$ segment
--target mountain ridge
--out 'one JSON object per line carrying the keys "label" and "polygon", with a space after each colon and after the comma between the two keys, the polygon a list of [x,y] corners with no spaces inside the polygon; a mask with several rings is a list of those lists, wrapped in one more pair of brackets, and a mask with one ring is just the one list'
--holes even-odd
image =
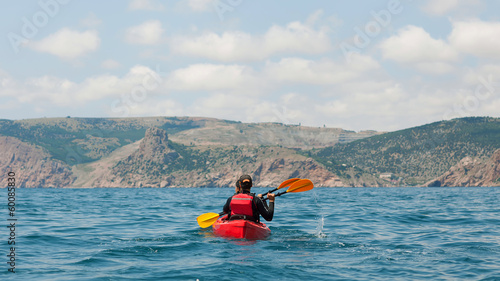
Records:
{"label": "mountain ridge", "polygon": [[[29,187],[173,187],[232,186],[240,173],[251,173],[257,186],[276,186],[285,179],[292,177],[310,178],[318,186],[424,186],[432,180],[437,180],[466,157],[475,158],[479,168],[481,163],[489,160],[495,150],[500,148],[500,119],[487,117],[464,118],[438,122],[388,133],[368,131],[358,133],[337,128],[319,128],[273,123],[243,123],[235,121],[198,117],[147,117],[143,118],[61,118],[12,121],[0,120],[0,146],[7,152],[0,160],[0,168],[4,173],[11,169],[23,174],[22,186]],[[12,155],[17,154],[26,158],[13,161]],[[498,185],[499,181],[492,179],[491,184]],[[45,162],[43,173],[39,168]],[[19,153],[28,150],[30,155]]]}
{"label": "mountain ridge", "polygon": [[375,175],[390,174],[397,179],[399,185],[422,186],[428,181],[443,174],[465,157],[469,157],[485,159],[491,157],[494,151],[500,148],[500,119],[487,117],[469,117],[446,121],[442,121],[379,135],[353,142],[308,152],[313,158],[327,166],[329,170],[342,176],[342,164],[346,167],[356,167],[358,176],[368,174]]}

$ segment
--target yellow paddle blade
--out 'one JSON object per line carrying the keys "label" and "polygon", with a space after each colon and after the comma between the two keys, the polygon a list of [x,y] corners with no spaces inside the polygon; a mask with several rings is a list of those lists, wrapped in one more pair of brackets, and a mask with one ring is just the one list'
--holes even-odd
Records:
{"label": "yellow paddle blade", "polygon": [[201,228],[205,228],[209,227],[219,218],[219,214],[215,213],[206,213],[197,217],[197,221],[199,225]]}
{"label": "yellow paddle blade", "polygon": [[311,190],[314,186],[312,182],[308,179],[302,179],[292,184],[290,187],[286,192],[302,192]]}
{"label": "yellow paddle blade", "polygon": [[276,189],[279,189],[290,186],[292,184],[300,180],[300,178],[291,178],[293,179],[289,179],[281,183],[279,187]]}

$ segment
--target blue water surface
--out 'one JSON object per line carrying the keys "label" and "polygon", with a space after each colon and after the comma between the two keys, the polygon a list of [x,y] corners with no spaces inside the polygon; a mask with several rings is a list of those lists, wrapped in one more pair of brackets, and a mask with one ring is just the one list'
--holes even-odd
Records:
{"label": "blue water surface", "polygon": [[[4,238],[3,259],[0,280],[500,280],[500,188],[316,188],[309,192],[290,194],[277,198],[274,220],[268,223],[273,233],[267,240],[251,241],[228,240],[212,236],[211,229],[200,229],[195,217],[206,212],[220,212],[226,200],[235,190],[228,188],[188,188],[149,189],[17,189],[16,198],[16,273],[8,273],[8,229],[1,232]],[[3,221],[7,222],[7,204],[5,204]],[[262,193],[266,189],[255,189]]]}

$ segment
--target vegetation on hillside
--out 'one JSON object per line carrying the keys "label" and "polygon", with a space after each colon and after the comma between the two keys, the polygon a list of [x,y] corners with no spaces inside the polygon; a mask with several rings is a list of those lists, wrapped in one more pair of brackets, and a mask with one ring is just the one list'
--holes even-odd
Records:
{"label": "vegetation on hillside", "polygon": [[115,173],[119,176],[126,177],[128,173],[153,175],[154,176],[167,175],[180,171],[185,172],[196,171],[200,173],[209,173],[216,172],[219,167],[231,167],[236,170],[244,170],[247,165],[256,163],[261,160],[267,157],[291,156],[295,155],[295,151],[284,148],[260,146],[251,147],[245,146],[217,146],[195,147],[190,147],[170,141],[168,147],[179,153],[179,157],[165,163],[155,163],[151,161],[139,161],[135,163],[128,163],[126,160],[118,162],[114,169]]}
{"label": "vegetation on hillside", "polygon": [[358,169],[359,175],[366,174],[379,175],[383,173],[391,173],[396,178],[401,179],[403,183],[410,185],[421,184],[430,179],[441,175],[463,158],[467,156],[483,158],[490,157],[493,152],[500,147],[500,118],[472,117],[439,122],[422,126],[384,134],[349,143],[323,149],[308,151],[307,154],[326,166],[330,170],[342,177],[348,168]]}
{"label": "vegetation on hillside", "polygon": [[323,147],[334,144],[340,141],[350,141],[376,134],[376,132],[367,133],[357,133],[334,128],[316,128],[274,123],[244,123],[233,121],[208,118],[174,117],[115,118],[68,118],[44,118],[13,121],[9,120],[0,120],[0,135],[16,137],[23,141],[43,147],[56,159],[71,165],[80,164],[96,161],[108,155],[118,148],[136,141],[142,139],[147,129],[153,127],[163,128],[174,141],[189,146],[256,146],[309,147]]}
{"label": "vegetation on hillside", "polygon": [[[60,160],[70,165],[79,164],[95,161],[109,154],[116,149],[120,147],[142,139],[146,131],[151,125],[151,123],[137,121],[133,119],[77,118],[55,118],[51,119],[36,119],[16,121],[8,120],[0,120],[0,135],[15,137],[23,141],[43,147],[52,155],[54,159]],[[158,118],[156,122],[170,134],[199,127],[194,121],[175,118]]]}
{"label": "vegetation on hillside", "polygon": [[[43,147],[56,159],[71,165],[93,162],[103,158],[118,148],[144,138],[146,130],[151,127],[163,128],[174,141],[169,141],[169,147],[180,155],[171,159],[169,163],[155,163],[146,161],[139,163],[127,162],[123,160],[113,169],[125,177],[127,172],[138,174],[161,176],[181,172],[188,173],[194,171],[201,174],[218,173],[220,169],[244,170],[246,165],[258,163],[270,158],[278,159],[286,154],[288,158],[301,155],[311,157],[345,182],[354,185],[360,183],[381,186],[388,182],[394,185],[420,185],[443,174],[465,157],[482,158],[489,158],[495,150],[500,148],[500,118],[471,117],[438,122],[408,129],[377,135],[373,132],[368,134],[376,136],[350,141],[364,135],[352,133],[349,137],[349,142],[344,142],[344,134],[350,133],[340,129],[329,129],[291,126],[280,124],[253,124],[205,118],[173,117],[150,117],[113,119],[99,118],[46,118],[14,121],[10,120],[0,120],[0,135],[16,137],[22,141]],[[301,144],[311,147],[317,147],[330,142],[333,137],[339,138],[339,142],[334,146],[318,149],[299,149],[294,145]],[[248,135],[254,136],[251,144],[234,142]],[[261,144],[273,142],[275,146]]]}

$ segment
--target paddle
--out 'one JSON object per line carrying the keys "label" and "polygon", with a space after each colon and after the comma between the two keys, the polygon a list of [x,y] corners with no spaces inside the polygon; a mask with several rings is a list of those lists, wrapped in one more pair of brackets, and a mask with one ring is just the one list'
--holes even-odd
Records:
{"label": "paddle", "polygon": [[287,180],[281,183],[280,186],[272,190],[270,190],[265,194],[269,193],[273,193],[272,192],[276,191],[285,187],[288,187],[294,183],[300,180],[300,178],[294,178]]}
{"label": "paddle", "polygon": [[201,228],[205,228],[209,227],[217,221],[217,219],[225,213],[222,212],[218,214],[216,213],[207,213],[200,215],[197,219],[197,221],[199,225]]}
{"label": "paddle", "polygon": [[[292,192],[293,193],[302,192],[307,191],[313,189],[313,184],[310,180],[306,179],[302,180],[299,180],[292,184],[286,191],[276,194],[276,196],[280,196],[286,193]],[[202,228],[206,228],[211,226],[220,216],[224,214],[222,212],[218,214],[216,213],[207,213],[200,215],[197,219],[198,224]],[[267,198],[263,200],[267,200],[269,198]]]}
{"label": "paddle", "polygon": [[[278,193],[274,196],[277,197],[287,193],[295,193],[307,191],[311,190],[314,186],[312,182],[308,179],[303,179],[298,181],[297,181],[290,186],[286,191]],[[264,201],[269,199],[265,197]]]}

